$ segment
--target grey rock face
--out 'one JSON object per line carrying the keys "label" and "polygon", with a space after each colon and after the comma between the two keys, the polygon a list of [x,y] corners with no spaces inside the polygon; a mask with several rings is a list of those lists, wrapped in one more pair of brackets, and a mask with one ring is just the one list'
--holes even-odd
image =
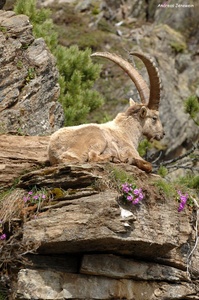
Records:
{"label": "grey rock face", "polygon": [[67,299],[75,299],[79,300],[88,299],[98,299],[102,300],[115,299],[142,300],[171,299],[185,299],[186,295],[191,295],[191,300],[198,299],[197,287],[193,284],[192,286],[186,283],[172,285],[165,282],[157,282],[135,281],[128,279],[122,279],[118,280],[111,278],[106,278],[98,275],[92,276],[87,276],[80,274],[68,274],[64,273],[40,270],[22,269],[19,273],[19,283],[18,296],[22,299],[58,299],[62,300]]}
{"label": "grey rock face", "polygon": [[59,94],[59,87],[57,82],[58,78],[58,72],[55,65],[55,60],[47,48],[43,39],[34,39],[32,32],[32,27],[27,16],[21,15],[16,16],[13,12],[9,12],[0,11],[0,62],[1,66],[0,79],[0,132],[3,133],[15,132],[32,135],[42,135],[51,133],[61,127],[63,123],[63,111],[61,105],[57,101]]}
{"label": "grey rock face", "polygon": [[[53,204],[47,212],[44,206],[41,214],[25,223],[23,229],[23,245],[35,245],[37,249],[37,255],[28,255],[33,265],[22,268],[18,273],[17,290],[18,299],[105,299],[151,300],[166,299],[188,299],[193,300],[199,297],[198,274],[198,245],[187,266],[187,259],[194,245],[193,218],[188,208],[179,215],[177,211],[178,204],[174,200],[168,198],[163,200],[162,196],[155,194],[148,188],[147,197],[139,207],[124,208],[118,200],[118,195],[116,191],[110,190],[102,191],[92,195],[82,196],[67,195],[66,199],[62,198],[59,203]],[[64,180],[66,184],[73,181],[73,190],[80,192],[81,181],[79,176],[84,177],[90,174],[90,182],[96,182],[94,177],[99,178],[100,173],[94,174],[93,166],[89,165],[75,166],[65,166],[65,170],[54,170],[57,180]],[[32,182],[38,178],[42,186],[46,180],[50,184],[50,172],[39,170],[22,176],[23,184],[30,184],[28,177]],[[150,176],[132,166],[127,169],[136,175],[145,183]],[[95,172],[102,170],[100,166],[95,166]],[[151,175],[151,180],[155,180],[155,176]],[[54,181],[53,186],[58,186]]]}
{"label": "grey rock face", "polygon": [[[25,221],[23,225],[23,235],[17,257],[21,257],[21,250],[29,263],[24,265],[19,271],[15,279],[15,299],[72,299],[81,300],[90,299],[108,300],[117,299],[138,300],[183,299],[196,300],[199,296],[199,246],[196,242],[196,211],[186,208],[179,214],[177,210],[179,205],[172,195],[166,196],[154,186],[155,181],[160,179],[157,175],[147,174],[132,166],[123,165],[121,168],[138,179],[137,185],[142,188],[145,196],[141,204],[133,207],[131,203],[124,204],[120,192],[109,188],[111,187],[106,169],[112,166],[83,164],[85,165],[61,165],[54,167],[47,167],[24,174],[21,178],[17,188],[10,193],[0,206],[0,220],[8,219],[7,208],[14,202],[16,206],[13,212],[16,218],[10,218],[13,214],[10,210],[9,220],[18,221],[17,215],[22,215]],[[33,206],[24,207],[23,195],[27,195],[30,186],[47,187],[51,189],[58,186],[65,191],[60,198],[56,198],[40,206],[40,210]],[[42,141],[43,137],[16,137],[15,143],[20,140],[26,150],[31,142],[31,149],[24,158],[28,162],[30,156],[36,160],[36,154],[37,148],[42,162],[45,158],[46,141]],[[2,246],[13,250],[13,240],[7,240]],[[27,213],[32,211],[32,215],[27,219]],[[6,154],[11,157],[12,151]],[[6,156],[5,149],[2,155]]]}
{"label": "grey rock face", "polygon": [[[142,26],[137,41],[137,45],[133,46],[132,51],[142,51],[155,59],[157,65],[160,73],[160,77],[162,81],[163,89],[160,104],[160,116],[166,135],[162,142],[167,145],[167,153],[168,157],[177,156],[185,150],[187,146],[198,139],[198,128],[185,112],[184,106],[185,100],[193,94],[196,94],[198,83],[198,56],[187,51],[187,45],[184,36],[165,24],[160,25]],[[132,31],[132,41],[136,34]],[[136,95],[128,95],[136,99]],[[151,48],[147,48],[149,44]]]}

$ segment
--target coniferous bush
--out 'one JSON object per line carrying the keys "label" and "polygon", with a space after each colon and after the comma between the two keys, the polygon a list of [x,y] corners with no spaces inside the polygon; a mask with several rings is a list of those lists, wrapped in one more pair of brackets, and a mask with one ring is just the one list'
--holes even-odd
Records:
{"label": "coniferous bush", "polygon": [[79,50],[77,44],[68,48],[58,44],[58,35],[55,26],[51,17],[51,11],[45,8],[37,9],[35,0],[18,0],[14,9],[17,14],[24,14],[28,16],[33,27],[33,33],[36,38],[40,37],[44,38],[45,41],[50,50],[56,58],[59,72],[60,95],[59,100],[63,106],[65,117],[65,125],[74,125],[86,122],[88,114],[102,105],[103,101],[103,97],[96,91],[92,90],[95,80],[100,76],[100,67],[98,64],[94,64],[90,58],[91,50],[87,48],[86,50]]}
{"label": "coniferous bush", "polygon": [[185,111],[185,112],[189,114],[191,118],[195,123],[195,124],[199,126],[199,101],[197,97],[198,96],[192,95],[186,99],[184,103]]}

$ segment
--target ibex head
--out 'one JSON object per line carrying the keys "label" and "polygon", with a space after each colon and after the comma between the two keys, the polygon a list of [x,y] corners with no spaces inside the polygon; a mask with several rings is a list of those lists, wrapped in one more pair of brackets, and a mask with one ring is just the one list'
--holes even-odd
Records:
{"label": "ibex head", "polygon": [[122,68],[128,75],[134,83],[139,93],[141,101],[141,104],[139,104],[130,99],[130,106],[126,112],[128,116],[135,115],[135,112],[138,119],[138,116],[142,124],[142,134],[146,136],[149,140],[153,138],[154,139],[159,140],[163,138],[164,134],[161,122],[159,118],[159,111],[158,113],[160,99],[161,87],[161,83],[158,70],[151,59],[145,55],[137,52],[129,53],[132,55],[134,55],[141,59],[145,66],[149,75],[150,89],[147,84],[143,78],[138,72],[130,63],[119,56],[108,52],[96,52],[91,55],[92,57],[96,56],[106,58],[112,61]]}

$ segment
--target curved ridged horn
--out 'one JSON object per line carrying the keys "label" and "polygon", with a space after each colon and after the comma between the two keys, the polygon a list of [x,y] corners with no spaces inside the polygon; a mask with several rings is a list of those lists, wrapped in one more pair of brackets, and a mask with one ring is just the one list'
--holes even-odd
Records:
{"label": "curved ridged horn", "polygon": [[143,78],[138,72],[130,63],[119,56],[113,53],[105,52],[98,52],[91,54],[91,57],[101,57],[106,58],[112,61],[122,68],[128,75],[134,83],[139,93],[141,100],[142,103],[147,105],[148,104],[149,94],[150,92],[148,87],[147,84]]}
{"label": "curved ridged horn", "polygon": [[160,79],[158,70],[155,65],[153,61],[148,57],[143,54],[135,52],[133,52],[129,54],[136,56],[141,59],[145,66],[147,70],[149,76],[150,86],[150,93],[148,105],[149,109],[151,109],[158,110],[159,106],[161,90],[161,81]]}

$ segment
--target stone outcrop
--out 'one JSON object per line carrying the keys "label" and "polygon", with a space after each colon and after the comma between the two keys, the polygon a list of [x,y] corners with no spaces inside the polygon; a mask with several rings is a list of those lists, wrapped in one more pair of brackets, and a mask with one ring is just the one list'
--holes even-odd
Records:
{"label": "stone outcrop", "polygon": [[[133,166],[110,164],[97,164],[47,166],[24,174],[1,204],[0,217],[6,225],[5,215],[11,225],[13,236],[11,240],[1,242],[3,257],[7,257],[6,253],[12,252],[13,263],[16,267],[15,256],[18,262],[22,261],[17,273],[12,280],[11,285],[14,299],[101,299],[127,299],[131,300],[184,299],[194,300],[199,299],[199,247],[196,243],[196,210],[187,208],[178,214],[178,204],[172,196],[167,196],[157,188],[155,183],[161,179],[156,175],[149,175]],[[145,197],[139,205],[124,202],[119,187],[119,182],[115,181],[113,173],[120,173],[125,172],[143,191]],[[36,186],[38,192],[44,188],[49,196],[55,191],[56,197],[50,196],[47,202],[40,203],[39,205],[24,203],[23,199],[30,189]],[[16,223],[21,224],[23,234],[16,236]],[[47,148],[41,146],[41,158]],[[16,209],[12,213],[8,214],[12,207]],[[10,230],[5,226],[8,236]],[[4,262],[1,255],[0,261]],[[56,194],[56,188],[60,193]]]}
{"label": "stone outcrop", "polygon": [[3,188],[12,186],[15,180],[17,180],[24,170],[29,171],[40,166],[45,165],[47,158],[47,148],[49,137],[45,136],[39,137],[41,136],[22,136],[4,135],[0,135],[0,190],[4,189]]}
{"label": "stone outcrop", "polygon": [[[179,31],[187,37],[191,37],[195,36],[195,42],[198,43],[198,38],[199,30],[198,32],[199,16],[199,3],[195,0],[191,0],[187,2],[187,3],[182,0],[180,0],[177,2],[174,0],[172,0],[168,2],[165,2],[165,7],[163,7],[156,5],[154,19],[156,23],[165,23],[175,30]],[[157,2],[152,0],[150,5],[155,7],[155,4],[157,4]]]}
{"label": "stone outcrop", "polygon": [[[197,74],[198,56],[195,51],[193,54],[187,53],[187,46],[186,41],[182,34],[174,30],[169,26],[160,24],[162,25],[153,25],[153,28],[144,25],[140,30],[138,37],[138,45],[133,48],[134,51],[141,51],[150,44],[151,46],[144,51],[149,53],[156,61],[160,72],[160,76],[163,86],[162,96],[160,104],[160,117],[166,134],[162,143],[167,145],[167,149],[166,152],[167,158],[172,158],[181,154],[187,149],[191,147],[192,143],[198,140],[199,136],[198,132],[198,128],[185,112],[184,105],[185,100],[193,94],[196,94],[197,82],[198,75]],[[131,36],[133,40],[135,32],[133,32]]]}
{"label": "stone outcrop", "polygon": [[[21,270],[19,275],[20,281],[20,287],[18,291],[19,299],[82,299],[129,299],[137,300],[166,299],[182,299],[188,295],[189,299],[198,299],[197,291],[198,287],[192,284],[182,283],[183,284],[176,283],[170,284],[166,282],[156,282],[152,281],[151,283],[141,280],[142,281],[121,278],[117,279],[104,277],[95,273],[95,276],[86,275],[84,274],[80,275],[74,274],[65,274],[58,272],[49,271],[45,272],[41,270],[35,271],[30,269],[28,270]],[[26,298],[23,298],[24,290],[26,293]],[[26,287],[31,286],[31,291]],[[45,297],[48,292],[48,298]],[[100,262],[100,257],[97,258]]]}
{"label": "stone outcrop", "polygon": [[1,67],[0,78],[0,133],[8,133],[13,132],[21,134],[38,135],[50,134],[63,125],[63,113],[61,105],[57,101],[59,95],[58,76],[58,72],[55,64],[55,60],[47,48],[43,39],[34,39],[32,32],[32,27],[27,16],[23,15],[17,15],[13,12],[0,11],[0,63]]}
{"label": "stone outcrop", "polygon": [[[161,299],[199,299],[199,250],[198,246],[190,257],[190,254],[195,244],[195,233],[196,211],[186,208],[182,213],[177,213],[178,203],[171,197],[166,197],[154,187],[154,182],[160,180],[158,176],[146,174],[132,166],[110,164],[94,165],[80,165],[47,167],[24,174],[18,184],[18,201],[22,201],[22,195],[27,193],[29,187],[35,185],[39,188],[62,188],[64,192],[61,196],[45,204],[25,221],[23,227],[23,236],[21,243],[24,249],[28,249],[25,263],[19,270],[16,281],[15,299],[130,299],[156,300]],[[137,206],[124,203],[118,190],[111,188],[110,176],[115,168],[127,173],[137,179],[136,184],[143,189],[145,197],[141,204]]]}

